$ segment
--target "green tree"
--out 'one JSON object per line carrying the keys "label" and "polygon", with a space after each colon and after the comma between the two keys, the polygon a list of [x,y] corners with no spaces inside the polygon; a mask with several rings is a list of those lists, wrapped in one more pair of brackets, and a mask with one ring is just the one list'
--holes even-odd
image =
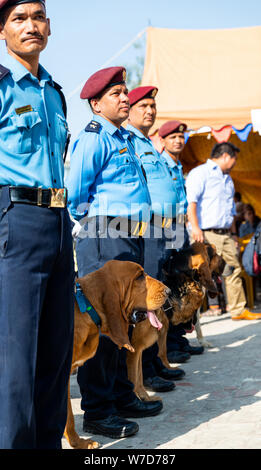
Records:
{"label": "green tree", "polygon": [[131,90],[141,85],[142,78],[144,69],[145,55],[145,51],[146,41],[145,35],[133,44],[133,49],[135,49],[135,56],[132,62],[125,64],[127,72],[127,78],[126,78],[128,89]]}

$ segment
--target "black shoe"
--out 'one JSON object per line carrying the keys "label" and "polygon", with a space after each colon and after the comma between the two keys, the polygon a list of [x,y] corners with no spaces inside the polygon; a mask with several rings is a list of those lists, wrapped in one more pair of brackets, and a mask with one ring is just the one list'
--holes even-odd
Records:
{"label": "black shoe", "polygon": [[197,347],[195,346],[187,345],[182,348],[182,352],[185,352],[190,354],[191,355],[198,355],[203,353],[204,351],[204,347],[202,346]]}
{"label": "black shoe", "polygon": [[175,369],[176,370],[171,370],[167,368],[162,368],[158,374],[158,376],[164,378],[162,379],[171,380],[177,381],[175,380],[181,380],[185,375],[185,371],[179,368]]}
{"label": "black shoe", "polygon": [[172,351],[167,354],[168,361],[171,363],[183,363],[187,361],[191,357],[189,353],[187,352],[176,351]]}
{"label": "black shoe", "polygon": [[158,392],[167,392],[172,390],[176,387],[173,381],[167,380],[158,376],[153,376],[155,377],[149,377],[146,379],[144,379],[144,386],[150,390]]}
{"label": "black shoe", "polygon": [[123,438],[130,436],[137,433],[139,429],[138,424],[134,422],[128,421],[120,417],[113,415],[111,415],[106,418],[101,419],[97,420],[88,420],[84,419],[83,424],[83,431],[88,432],[86,433],[100,434],[104,436],[110,437],[114,439]]}
{"label": "black shoe", "polygon": [[159,401],[141,401],[140,399],[136,398],[133,402],[127,405],[121,407],[117,407],[117,414],[120,416],[127,418],[131,417],[135,418],[139,418],[153,416],[157,415],[162,409],[163,407],[162,401],[158,400]]}

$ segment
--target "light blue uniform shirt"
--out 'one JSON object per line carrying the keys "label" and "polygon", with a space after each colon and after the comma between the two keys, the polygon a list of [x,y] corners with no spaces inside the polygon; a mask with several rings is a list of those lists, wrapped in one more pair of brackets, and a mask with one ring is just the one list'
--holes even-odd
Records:
{"label": "light blue uniform shirt", "polygon": [[131,132],[131,140],[135,148],[135,151],[141,162],[146,173],[147,181],[148,186],[152,203],[152,212],[156,215],[164,217],[175,218],[176,216],[177,193],[168,168],[166,163],[161,159],[160,155],[154,147],[152,141],[144,136],[141,131],[129,124],[126,129]]}
{"label": "light blue uniform shirt", "polygon": [[186,180],[187,197],[188,203],[194,202],[197,203],[197,215],[200,229],[217,228],[230,228],[232,224],[234,216],[236,213],[234,199],[234,185],[231,177],[223,173],[219,166],[213,161],[208,159],[206,163],[194,168],[189,174]]}
{"label": "light blue uniform shirt", "polygon": [[0,185],[7,185],[50,188],[62,188],[64,171],[63,156],[67,135],[67,126],[62,107],[62,103],[59,93],[55,90],[51,77],[43,67],[39,64],[39,82],[23,65],[7,53],[4,59],[0,63],[11,71],[0,82]]}
{"label": "light blue uniform shirt", "polygon": [[176,163],[166,151],[164,150],[161,155],[161,156],[166,162],[170,170],[172,178],[175,188],[177,196],[177,202],[179,206],[178,214],[187,214],[187,208],[188,204],[187,199],[185,185],[185,180],[183,174],[183,168],[181,162],[179,161]]}
{"label": "light blue uniform shirt", "polygon": [[147,223],[150,219],[150,208],[151,202],[148,189],[139,160],[136,156],[130,140],[129,132],[122,127],[119,129],[111,123],[98,115],[94,115],[92,120],[98,123],[98,127],[92,129],[92,121],[87,127],[89,131],[83,130],[74,144],[71,157],[69,177],[66,184],[69,194],[69,211],[77,221],[88,213],[89,217],[102,215],[116,217],[130,217],[134,220],[141,220]]}

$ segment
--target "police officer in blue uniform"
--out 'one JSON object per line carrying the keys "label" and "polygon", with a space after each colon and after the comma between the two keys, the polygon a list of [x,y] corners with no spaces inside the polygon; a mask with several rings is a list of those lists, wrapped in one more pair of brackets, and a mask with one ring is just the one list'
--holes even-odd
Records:
{"label": "police officer in blue uniform", "polygon": [[[188,204],[187,199],[182,164],[180,160],[182,152],[185,146],[185,133],[187,129],[186,124],[176,120],[171,120],[163,124],[160,128],[158,132],[162,142],[164,149],[161,156],[167,164],[172,177],[173,182],[175,186],[177,195],[177,212],[176,227],[179,227],[178,231],[184,234],[182,247],[173,246],[174,249],[181,249],[189,246],[189,236],[186,229],[185,223]],[[168,357],[170,362],[184,362],[190,358],[190,355],[201,354],[204,350],[204,346],[191,346],[185,336],[186,332],[181,325],[174,326],[170,323],[167,339],[167,345]]]}
{"label": "police officer in blue uniform", "polygon": [[44,1],[16,1],[0,0],[0,38],[6,42],[7,54],[1,59],[0,76],[0,281],[0,448],[5,449],[61,448],[61,442],[67,414],[67,387],[71,365],[73,334],[73,288],[74,274],[70,218],[66,206],[66,193],[63,182],[63,156],[67,135],[67,129],[60,87],[54,83],[50,75],[39,63],[40,52],[45,48],[50,32]]}
{"label": "police officer in blue uniform", "polygon": [[[166,163],[155,148],[149,136],[149,132],[155,121],[156,117],[156,103],[155,98],[159,89],[152,86],[143,86],[133,89],[129,94],[130,104],[131,106],[127,128],[130,132],[135,151],[143,166],[145,171],[152,204],[152,216],[150,225],[150,229],[145,235],[144,268],[151,276],[163,281],[162,267],[167,258],[171,254],[171,250],[166,248],[168,229],[172,224],[176,217],[176,205],[178,201],[178,195],[168,167]],[[155,344],[143,352],[143,373],[144,385],[151,390],[158,392],[165,392],[173,390],[175,387],[173,380],[179,380],[186,374],[180,369],[172,370],[165,368],[161,360],[157,356],[159,347]]]}
{"label": "police officer in blue uniform", "polygon": [[[144,233],[150,219],[150,211],[151,201],[142,165],[135,155],[129,134],[121,125],[129,116],[129,100],[125,80],[126,70],[122,67],[111,67],[97,72],[88,79],[81,93],[81,98],[89,100],[93,113],[93,119],[80,134],[73,147],[70,173],[68,181],[69,199],[69,206],[72,217],[82,226],[76,241],[76,252],[79,275],[82,276],[103,266],[106,261],[113,259],[134,261],[142,265],[144,261]],[[97,352],[94,358],[89,360],[78,370],[78,380],[82,397],[81,405],[84,412],[83,430],[115,438],[121,438],[135,434],[138,430],[138,424],[124,418],[152,416],[159,413],[162,408],[162,401],[148,402],[141,402],[133,392],[133,384],[127,380],[126,355],[124,350],[119,351],[118,347],[105,335],[101,335]]]}

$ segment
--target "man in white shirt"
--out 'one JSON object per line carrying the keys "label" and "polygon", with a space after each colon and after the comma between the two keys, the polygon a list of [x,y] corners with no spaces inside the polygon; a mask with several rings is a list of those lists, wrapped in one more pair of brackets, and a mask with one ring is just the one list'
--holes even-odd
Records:
{"label": "man in white shirt", "polygon": [[226,291],[232,320],[254,320],[261,319],[261,314],[253,313],[245,308],[246,300],[241,278],[241,267],[239,262],[236,241],[235,212],[234,193],[235,191],[233,181],[229,174],[236,163],[239,150],[236,146],[229,142],[223,142],[215,145],[212,150],[211,157],[206,163],[195,168],[189,173],[186,183],[188,206],[188,216],[191,227],[191,235],[194,240],[202,242],[206,240],[210,243],[215,245],[218,252],[224,259],[233,271],[231,275],[225,278]]}

